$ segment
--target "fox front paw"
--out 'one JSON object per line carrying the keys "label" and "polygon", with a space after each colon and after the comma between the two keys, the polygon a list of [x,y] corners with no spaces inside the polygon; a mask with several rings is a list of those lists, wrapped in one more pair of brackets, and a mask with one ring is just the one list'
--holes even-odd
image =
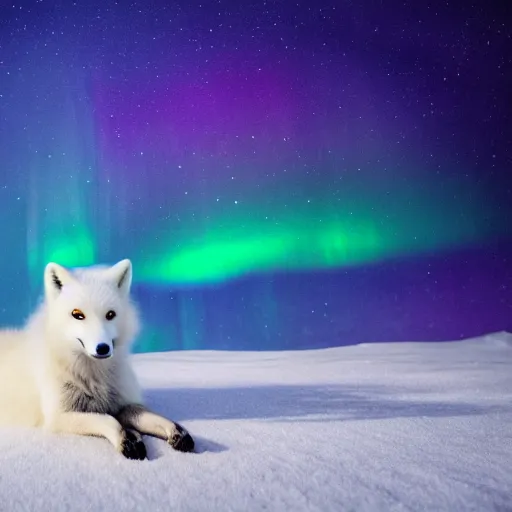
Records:
{"label": "fox front paw", "polygon": [[183,452],[193,452],[195,445],[193,438],[180,424],[175,424],[176,430],[168,439],[168,442],[175,450]]}
{"label": "fox front paw", "polygon": [[134,432],[127,430],[121,446],[121,452],[126,458],[134,460],[143,460],[147,458],[147,453],[145,445],[142,440],[140,436],[136,435]]}

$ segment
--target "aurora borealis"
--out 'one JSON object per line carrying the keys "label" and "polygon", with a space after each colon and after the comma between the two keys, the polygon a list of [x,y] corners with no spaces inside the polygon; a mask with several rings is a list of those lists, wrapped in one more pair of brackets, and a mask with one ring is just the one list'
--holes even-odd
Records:
{"label": "aurora borealis", "polygon": [[5,245],[0,257],[3,269],[2,324],[21,322],[40,293],[42,268],[49,259],[69,266],[133,259],[136,294],[146,326],[137,350],[194,348],[277,349],[336,345],[364,341],[459,338],[512,327],[511,170],[510,39],[501,6],[480,2],[460,8],[439,1],[428,4],[311,2],[59,2],[31,1],[0,5],[0,199]]}

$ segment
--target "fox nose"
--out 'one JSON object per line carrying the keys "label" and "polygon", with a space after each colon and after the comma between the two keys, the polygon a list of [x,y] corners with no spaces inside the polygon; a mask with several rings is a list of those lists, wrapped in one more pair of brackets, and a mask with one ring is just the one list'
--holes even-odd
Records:
{"label": "fox nose", "polygon": [[104,357],[109,355],[110,353],[110,348],[108,344],[104,343],[99,343],[96,348],[96,354],[101,357]]}

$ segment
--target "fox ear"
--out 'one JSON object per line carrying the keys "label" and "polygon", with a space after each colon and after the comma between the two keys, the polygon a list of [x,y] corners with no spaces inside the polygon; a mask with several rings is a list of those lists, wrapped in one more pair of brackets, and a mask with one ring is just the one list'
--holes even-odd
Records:
{"label": "fox ear", "polygon": [[63,287],[74,279],[70,272],[59,264],[51,262],[46,265],[44,273],[44,277],[45,293],[48,298],[52,299],[59,295]]}
{"label": "fox ear", "polygon": [[120,261],[114,265],[107,271],[110,279],[112,279],[116,284],[120,291],[124,295],[128,295],[130,291],[132,279],[132,265],[130,259],[125,259]]}

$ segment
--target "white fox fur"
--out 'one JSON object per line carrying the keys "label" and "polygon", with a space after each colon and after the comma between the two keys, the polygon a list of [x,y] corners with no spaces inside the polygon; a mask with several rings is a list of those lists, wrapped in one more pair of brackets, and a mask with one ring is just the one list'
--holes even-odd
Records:
{"label": "white fox fur", "polygon": [[143,405],[141,392],[129,359],[131,345],[139,330],[138,313],[130,298],[132,267],[130,260],[124,260],[111,267],[95,266],[70,270],[55,263],[48,263],[44,273],[44,300],[21,330],[12,329],[0,331],[0,426],[19,426],[42,427],[50,431],[104,437],[120,452],[128,458],[146,459],[146,450],[140,434],[150,435],[166,440],[178,451],[193,451],[195,442],[182,426],[150,411]]}

